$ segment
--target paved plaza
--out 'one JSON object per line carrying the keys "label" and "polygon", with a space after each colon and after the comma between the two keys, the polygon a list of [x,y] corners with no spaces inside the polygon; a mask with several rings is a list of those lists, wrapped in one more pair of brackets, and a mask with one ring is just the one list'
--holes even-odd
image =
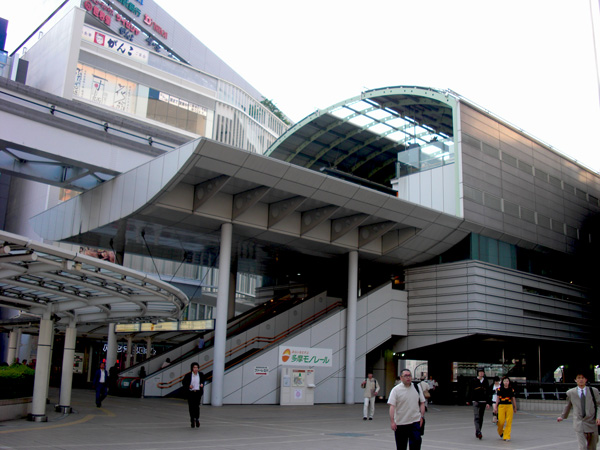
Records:
{"label": "paved plaza", "polygon": [[[65,416],[54,412],[48,404],[48,423],[32,423],[23,419],[0,422],[0,450],[17,449],[38,450],[111,450],[215,449],[222,450],[314,450],[395,449],[393,434],[389,427],[388,411],[385,403],[377,403],[374,421],[362,421],[362,404],[350,405],[282,406],[272,405],[228,405],[221,407],[201,406],[201,429],[192,429],[189,424],[186,401],[180,399],[128,398],[108,396],[100,409],[95,407],[93,390],[74,390],[72,406],[76,412]],[[487,412],[481,442],[474,437],[472,408],[466,406],[430,405],[422,450],[437,449],[458,450],[507,448],[524,450],[551,449],[571,450],[577,447],[570,419],[558,425],[555,413],[518,412],[515,417],[511,442],[505,442],[499,439],[491,422],[491,412]],[[58,390],[50,389],[50,401],[58,401]]]}

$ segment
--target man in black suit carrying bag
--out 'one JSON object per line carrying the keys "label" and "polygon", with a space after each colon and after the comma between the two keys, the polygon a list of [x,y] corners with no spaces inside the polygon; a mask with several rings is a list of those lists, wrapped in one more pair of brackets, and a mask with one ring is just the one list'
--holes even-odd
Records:
{"label": "man in black suit carrying bag", "polygon": [[188,403],[191,425],[192,428],[196,427],[199,428],[200,426],[199,418],[200,414],[200,402],[203,394],[204,380],[204,374],[199,371],[199,365],[196,361],[191,364],[191,372],[187,373],[183,379],[182,384],[184,388],[188,390]]}

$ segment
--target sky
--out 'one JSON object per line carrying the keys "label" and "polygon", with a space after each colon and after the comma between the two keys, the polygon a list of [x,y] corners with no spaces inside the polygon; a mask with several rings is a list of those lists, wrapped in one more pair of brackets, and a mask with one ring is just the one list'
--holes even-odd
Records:
{"label": "sky", "polygon": [[[446,0],[306,0],[299,2],[228,0],[157,0],[157,3],[295,122],[316,111],[360,94],[362,90],[391,86],[420,86],[452,90],[595,171],[600,173],[600,139],[593,137],[600,129],[600,98],[598,72],[596,66],[596,48],[600,51],[600,21],[598,17],[598,0]],[[9,20],[6,49],[11,52],[62,0],[29,0],[25,9],[19,2],[4,0],[0,3],[0,16]]]}

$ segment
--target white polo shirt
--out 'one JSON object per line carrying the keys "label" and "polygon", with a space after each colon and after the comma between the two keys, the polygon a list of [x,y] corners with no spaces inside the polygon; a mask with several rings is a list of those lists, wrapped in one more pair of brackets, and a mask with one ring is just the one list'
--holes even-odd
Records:
{"label": "white polo shirt", "polygon": [[394,420],[397,425],[406,425],[420,421],[421,415],[420,406],[420,402],[426,402],[421,389],[417,393],[417,391],[412,383],[407,387],[402,382],[393,388],[389,395],[388,404],[393,405],[395,408]]}

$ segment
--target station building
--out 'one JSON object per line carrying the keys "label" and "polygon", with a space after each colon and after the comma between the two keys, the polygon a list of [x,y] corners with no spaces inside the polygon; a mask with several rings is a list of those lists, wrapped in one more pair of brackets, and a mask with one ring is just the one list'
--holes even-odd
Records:
{"label": "station building", "polygon": [[[113,135],[117,124],[132,136],[110,142],[117,150],[109,161],[75,147],[76,137],[65,138],[60,152],[23,139],[24,127],[62,120],[54,109],[31,125],[16,117],[10,133],[3,130],[4,147],[50,159],[60,167],[76,167],[74,178],[52,179],[42,171],[36,181],[54,185],[45,192],[68,189],[82,192],[14,213],[9,200],[5,228],[66,245],[113,250],[126,265],[192,285],[214,273],[216,331],[208,337],[212,346],[190,357],[207,361],[213,376],[212,403],[279,403],[282,365],[276,348],[282,344],[295,348],[323,347],[332,350],[332,364],[315,372],[314,402],[353,402],[360,399],[360,378],[372,370],[388,392],[399,367],[416,363],[415,375],[433,375],[453,400],[460,400],[460,381],[483,364],[491,375],[508,373],[519,380],[541,382],[568,381],[568,367],[596,362],[594,319],[597,309],[593,270],[596,266],[600,175],[452,91],[401,85],[371,90],[310,115],[291,127],[260,103],[260,96],[228,70],[218,71],[212,55],[195,63],[177,25],[145,28],[147,49],[123,30],[123,18],[138,10],[159,24],[170,23],[159,7],[146,0],[143,7],[132,2],[83,3],[81,9],[73,9],[22,57],[14,72],[23,83],[3,82],[1,91],[16,96],[19,107],[32,98],[88,117],[94,123],[84,131],[66,123],[61,135],[82,136],[100,146],[111,132],[90,129],[106,121]],[[257,306],[276,302],[285,318],[272,309],[264,323],[230,338],[226,321],[235,319],[242,278]],[[43,44],[68,35],[75,38],[56,53],[71,65],[61,76],[36,70],[48,53]],[[183,358],[170,370],[160,370],[150,358],[145,364],[162,387],[180,375],[191,360]],[[31,203],[21,185],[32,181],[12,180],[9,186],[22,206]],[[15,164],[2,166],[1,173],[32,180],[34,174]],[[306,323],[300,300],[312,301]],[[268,375],[257,378],[252,368],[267,368]],[[111,10],[121,25],[106,22]],[[262,339],[270,344],[258,348],[249,345]],[[123,42],[133,51],[119,53]],[[184,110],[185,121],[172,121]],[[155,128],[152,139],[141,133]],[[212,68],[214,84],[206,83]]]}

